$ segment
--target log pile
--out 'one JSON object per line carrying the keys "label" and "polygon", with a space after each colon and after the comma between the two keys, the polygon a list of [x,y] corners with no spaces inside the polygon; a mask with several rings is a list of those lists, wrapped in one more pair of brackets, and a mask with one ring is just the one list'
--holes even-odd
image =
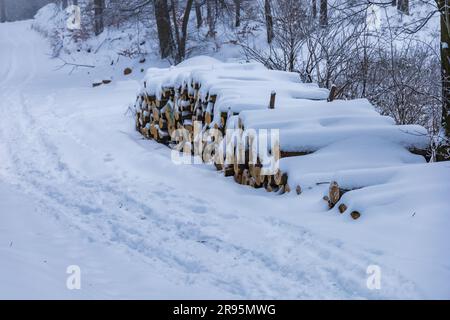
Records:
{"label": "log pile", "polygon": [[[329,92],[314,85],[301,83],[293,73],[268,70],[258,64],[232,64],[222,63],[208,58],[206,62],[195,60],[186,62],[179,66],[166,69],[149,69],[135,104],[135,116],[136,128],[143,136],[190,155],[199,156],[206,162],[211,163],[227,177],[232,176],[237,183],[282,194],[294,191],[298,196],[307,185],[302,185],[304,175],[289,169],[289,164],[315,157],[327,147],[355,136],[366,136],[387,141],[401,148],[423,152],[428,144],[421,135],[427,132],[420,126],[396,126],[391,118],[379,115],[367,100],[342,101],[338,100],[327,102]],[[271,141],[267,154],[258,148],[258,141],[261,137],[260,130],[279,129],[279,140],[273,142],[266,132],[267,141]],[[336,182],[329,180],[330,188],[326,199],[331,209],[337,205],[344,192]],[[267,171],[266,165],[268,156],[279,166]],[[338,204],[340,213],[348,210],[345,204]],[[312,180],[317,184],[322,183],[320,174]],[[228,136],[228,129],[234,129],[233,136]],[[360,217],[358,212],[351,216]],[[413,131],[418,135],[409,135]],[[252,132],[258,132],[258,138]]]}

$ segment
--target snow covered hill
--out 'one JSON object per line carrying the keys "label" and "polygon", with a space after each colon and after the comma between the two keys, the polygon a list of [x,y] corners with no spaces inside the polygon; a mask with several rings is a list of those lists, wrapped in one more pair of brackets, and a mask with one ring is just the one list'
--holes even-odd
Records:
{"label": "snow covered hill", "polygon": [[[223,178],[209,166],[177,166],[170,161],[170,150],[152,141],[145,140],[135,131],[133,116],[126,112],[139,87],[139,75],[133,74],[130,78],[116,75],[112,84],[92,88],[93,79],[110,76],[108,68],[82,69],[69,75],[66,69],[57,70],[61,61],[49,59],[50,49],[46,41],[31,29],[31,21],[0,24],[0,298],[286,298],[378,299],[383,298],[450,298],[450,205],[445,205],[450,189],[448,184],[434,184],[432,177],[445,177],[449,172],[449,164],[425,173],[424,178],[415,173],[412,189],[419,190],[423,181],[423,198],[403,200],[401,208],[389,195],[404,197],[411,173],[406,170],[384,191],[376,188],[367,219],[353,220],[332,210],[321,199],[328,186],[306,189],[301,197],[291,194],[280,196],[238,185],[230,178]],[[66,288],[67,266],[78,265],[81,270],[81,290],[70,290]],[[381,289],[370,290],[367,285],[368,267],[373,265],[381,267]],[[371,194],[360,193],[353,201],[365,201]]]}

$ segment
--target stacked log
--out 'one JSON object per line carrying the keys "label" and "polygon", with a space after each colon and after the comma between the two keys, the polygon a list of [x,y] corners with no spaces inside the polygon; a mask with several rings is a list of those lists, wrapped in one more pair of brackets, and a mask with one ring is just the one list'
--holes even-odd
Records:
{"label": "stacked log", "polygon": [[[230,82],[221,83],[222,79],[231,75],[219,77],[222,71],[214,71],[221,80],[211,81],[204,77],[206,66],[197,75],[190,77],[182,75],[182,81],[159,81],[164,85],[157,84],[157,89],[147,90],[147,85],[154,85],[152,78],[147,78],[135,104],[136,114],[135,118],[136,128],[144,137],[169,146],[185,153],[196,156],[196,150],[200,150],[203,161],[211,163],[226,177],[232,177],[237,183],[254,188],[263,188],[269,192],[302,194],[304,185],[297,179],[291,179],[290,172],[281,166],[272,171],[266,172],[264,157],[259,151],[255,138],[247,134],[248,130],[273,129],[280,129],[280,140],[276,148],[268,148],[269,155],[275,162],[289,158],[296,159],[313,154],[325,146],[358,134],[378,136],[382,139],[392,140],[415,153],[423,152],[423,142],[415,144],[415,139],[403,134],[398,131],[416,130],[423,132],[422,128],[411,126],[396,126],[391,118],[380,116],[369,102],[365,100],[326,102],[328,91],[320,94],[322,101],[311,100],[316,96],[309,91],[303,97],[299,92],[295,93],[295,99],[287,100],[285,95],[267,87],[265,107],[257,103],[242,104],[237,98],[228,104],[226,90],[220,91],[220,85],[229,90]],[[349,211],[346,204],[340,202],[342,195],[350,190],[339,185],[337,181],[330,181],[328,194],[325,198],[330,209],[336,206],[340,214]],[[248,83],[249,90],[255,87],[255,83],[242,77],[235,85],[232,81],[230,85],[241,93]],[[275,101],[281,105],[286,102],[299,104],[299,108],[285,108],[276,106]],[[198,138],[197,134],[204,134],[209,129],[215,129],[207,141]],[[239,134],[231,138],[227,137],[226,132],[228,128],[238,129]],[[353,131],[347,125],[362,122],[361,127]],[[319,143],[310,143],[319,136],[325,142]],[[234,138],[238,141],[233,148],[227,148]],[[351,216],[356,220],[361,214],[352,212]],[[309,129],[310,125],[317,123],[317,128]],[[195,73],[195,67],[188,72]],[[160,71],[170,73],[171,69]],[[252,78],[250,69],[248,79]],[[234,65],[230,68],[238,68]]]}
{"label": "stacked log", "polygon": [[[192,83],[188,86],[172,87],[164,88],[163,93],[159,99],[155,96],[142,95],[137,98],[136,128],[144,137],[155,140],[166,145],[178,143],[182,141],[189,147],[185,148],[182,145],[182,150],[193,153],[194,149],[190,145],[194,140],[194,123],[200,123],[200,131],[213,127],[224,134],[230,117],[236,116],[231,112],[220,112],[220,121],[213,121],[214,107],[218,95],[207,94],[206,99],[202,99],[198,93],[201,86],[199,83]],[[247,141],[238,143],[230,163],[222,164],[223,159],[214,159],[216,168],[223,171],[225,176],[233,176],[235,181],[240,184],[258,188],[264,187],[268,192],[276,191],[281,193],[290,192],[292,187],[288,184],[288,174],[279,169],[272,174],[265,175],[261,174],[262,164],[258,153],[251,152],[254,141],[251,136],[244,135],[246,128],[244,118],[238,118],[238,128],[241,129],[241,135],[236,139]],[[286,144],[281,143],[279,152],[275,155],[275,161],[283,158],[304,156],[318,150],[303,144],[301,139],[297,139],[297,144],[290,143]],[[287,142],[298,136],[304,136],[311,133],[299,130],[291,130],[282,135]],[[382,127],[380,131],[379,129],[363,128],[359,131],[382,132],[387,128]],[[185,129],[182,137],[173,133],[176,129]],[[408,130],[408,126],[390,126],[386,129],[398,129],[404,128]],[[330,197],[330,209],[336,204],[335,197]],[[295,185],[297,194],[301,194],[301,186]],[[333,136],[333,130],[327,129],[329,134]],[[320,130],[312,133],[315,135],[320,134]],[[238,150],[243,144],[247,147]],[[269,103],[273,103],[273,95]],[[257,125],[253,128],[259,129]],[[217,140],[213,144],[218,144]]]}
{"label": "stacked log", "polygon": [[[181,138],[174,135],[175,129],[186,129],[189,134],[185,137],[180,137],[188,141],[192,141],[194,128],[193,127],[193,122],[202,117],[198,110],[195,99],[185,88],[175,88],[167,87],[160,98],[143,94],[139,96],[136,105],[136,128],[146,137],[150,138],[167,145]],[[197,100],[197,104],[202,102]]]}

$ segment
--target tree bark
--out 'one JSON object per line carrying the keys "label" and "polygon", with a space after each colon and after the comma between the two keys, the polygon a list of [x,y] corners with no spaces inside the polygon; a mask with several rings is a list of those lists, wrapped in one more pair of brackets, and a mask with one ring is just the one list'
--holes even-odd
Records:
{"label": "tree bark", "polygon": [[215,35],[215,18],[213,14],[213,0],[206,0],[207,10],[207,21],[209,30],[208,31],[208,36],[214,37]]}
{"label": "tree bark", "polygon": [[317,0],[312,0],[312,17],[315,19],[317,16]]}
{"label": "tree bark", "polygon": [[177,51],[175,59],[177,64],[180,60],[179,56],[180,40],[180,33],[178,24],[177,13],[177,0],[171,0],[171,4],[172,21],[174,30],[176,47],[177,47]]}
{"label": "tree bark", "polygon": [[94,29],[95,35],[98,35],[102,33],[104,29],[103,14],[103,13],[105,6],[105,0],[94,0]]}
{"label": "tree bark", "polygon": [[324,27],[328,25],[328,9],[327,0],[320,0],[320,26]]}
{"label": "tree bark", "polygon": [[195,3],[195,8],[197,24],[197,28],[200,28],[202,26],[203,22],[202,12],[201,5],[199,1],[200,0],[196,0]]}
{"label": "tree bark", "polygon": [[241,23],[240,17],[241,5],[241,0],[234,0],[235,4],[235,27],[239,27]]}
{"label": "tree bark", "polygon": [[179,47],[179,58],[181,62],[185,57],[186,53],[187,30],[190,15],[191,9],[192,11],[193,0],[187,0],[187,1],[183,17],[181,33],[181,37]]}
{"label": "tree bark", "polygon": [[450,139],[450,59],[450,12],[448,0],[436,0],[440,12],[441,44],[441,70],[442,92],[442,98],[443,102],[442,109],[442,125],[443,131],[447,139]]}
{"label": "tree bark", "polygon": [[173,55],[173,41],[172,28],[170,22],[169,10],[167,0],[155,0],[154,4],[155,10],[155,14],[157,29],[158,36],[160,48],[160,54],[162,59],[166,58]]}
{"label": "tree bark", "polygon": [[404,14],[409,15],[409,0],[397,0],[397,9],[404,13]]}
{"label": "tree bark", "polygon": [[270,0],[265,0],[265,5],[264,7],[266,24],[267,34],[267,42],[270,44],[272,41],[274,36],[273,23],[273,18],[272,13],[271,4]]}
{"label": "tree bark", "polygon": [[5,22],[6,22],[6,5],[5,0],[0,0],[0,23]]}

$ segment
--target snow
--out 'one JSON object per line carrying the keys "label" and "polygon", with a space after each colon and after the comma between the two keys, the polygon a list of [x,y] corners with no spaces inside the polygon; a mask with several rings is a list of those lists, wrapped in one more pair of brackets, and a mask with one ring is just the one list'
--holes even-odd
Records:
{"label": "snow", "polygon": [[267,109],[272,91],[277,93],[277,104],[283,108],[295,105],[299,99],[325,100],[329,94],[327,89],[320,88],[315,84],[302,83],[297,73],[269,70],[261,64],[256,62],[231,62],[225,63],[209,57],[201,56],[189,59],[178,65],[167,68],[152,68],[148,69],[140,91],[150,96],[156,96],[159,100],[165,89],[182,87],[192,91],[191,83],[200,84],[199,95],[204,102],[208,96],[217,96],[214,108],[213,122],[220,122],[220,113],[227,112],[239,113],[244,110],[253,109]]}
{"label": "snow", "polygon": [[[281,150],[286,151],[315,151],[328,145],[357,136],[366,138],[366,144],[370,145],[373,139],[381,139],[387,142],[394,142],[399,145],[408,148],[426,149],[429,143],[429,139],[427,136],[427,131],[423,127],[415,125],[389,126],[371,126],[367,127],[359,124],[354,126],[332,127],[303,129],[297,129],[281,130],[280,135],[280,142]],[[345,149],[340,152],[345,153]]]}
{"label": "snow", "polygon": [[[231,178],[225,179],[210,166],[177,166],[170,161],[170,150],[152,141],[144,140],[134,129],[133,117],[125,112],[139,89],[139,74],[126,77],[109,68],[79,69],[70,74],[67,69],[56,70],[60,61],[50,59],[48,43],[31,29],[31,21],[0,24],[0,298],[18,298],[108,299],[117,298],[189,298],[193,299],[240,298],[249,299],[270,298],[389,299],[450,298],[450,264],[448,163],[426,164],[423,159],[384,141],[366,146],[365,151],[330,163],[322,152],[336,153],[337,143],[305,157],[305,163],[298,175],[306,177],[313,164],[327,166],[330,177],[343,182],[363,162],[363,172],[379,178],[363,188],[346,193],[343,198],[352,210],[361,210],[362,216],[357,221],[328,208],[322,197],[329,185],[319,184],[297,196],[294,192],[281,196],[237,185]],[[327,96],[323,90],[286,79],[277,74],[260,70],[259,80],[273,75],[286,85],[285,89],[277,87],[277,109],[289,109],[281,103],[283,95],[291,103],[295,94],[311,93],[310,97]],[[368,265],[379,265],[382,273],[381,290],[369,290],[366,285]],[[81,290],[66,289],[67,269],[71,264],[81,267]],[[273,86],[257,87],[258,81],[254,80],[255,90],[252,96],[267,94],[258,101],[266,109]],[[111,85],[92,88],[92,79],[110,77],[112,72],[114,76]],[[212,86],[223,92],[234,81],[215,78]],[[376,152],[379,147],[388,148],[392,145],[391,153]],[[360,141],[350,140],[341,143],[363,144],[362,136]],[[329,114],[327,119],[339,120],[338,115]],[[356,116],[371,116],[369,110]],[[388,171],[390,166],[406,168]]]}
{"label": "snow", "polygon": [[[323,148],[316,152],[304,156],[284,158],[280,160],[280,171],[288,173],[289,179],[289,184],[292,186],[300,185],[304,188],[314,186],[319,183],[330,182],[335,180],[341,183],[341,179],[340,173],[346,170],[354,170],[354,179],[357,179],[358,173],[364,169],[375,168],[397,167],[404,164],[425,163],[425,159],[421,156],[412,154],[404,148],[399,148],[397,144],[384,139],[361,136],[356,137],[343,140]],[[373,175],[371,178],[378,180],[383,178],[384,170]],[[351,189],[357,187],[345,180],[342,187]],[[358,180],[362,183],[367,180]]]}
{"label": "snow", "polygon": [[369,121],[378,124],[394,124],[393,120],[388,117],[381,117],[367,99],[343,100],[336,100],[332,102],[301,99],[296,101],[296,104],[287,108],[277,108],[273,110],[268,109],[262,110],[245,110],[238,114],[245,128],[267,128],[267,125],[281,123],[292,122],[292,125],[306,125],[312,121],[315,125],[318,122],[335,122],[341,120],[349,122],[358,123],[363,120],[366,125]]}
{"label": "snow", "polygon": [[35,16],[32,26],[34,29],[48,37],[52,36],[55,27],[61,27],[66,20],[65,18],[66,16],[65,14],[56,3],[49,3],[38,11]]}
{"label": "snow", "polygon": [[[437,218],[444,222],[446,216],[450,211],[446,202],[447,191],[450,186],[450,162],[444,162],[429,164],[416,164],[398,167],[369,170],[365,172],[354,175],[353,183],[349,183],[349,177],[344,173],[339,174],[344,176],[337,180],[342,181],[344,186],[357,185],[356,181],[359,180],[359,186],[363,185],[366,187],[345,193],[341,201],[343,203],[347,203],[353,208],[367,212],[368,217],[378,211],[381,206],[389,207],[390,211],[383,210],[380,212],[393,212],[394,209],[399,215],[407,213],[416,215],[417,213],[426,214],[432,219]],[[410,207],[413,212],[404,209]],[[373,179],[368,179],[367,174]],[[427,202],[422,200],[427,198]]]}
{"label": "snow", "polygon": [[[402,148],[425,150],[429,144],[427,129],[417,125],[396,126],[392,118],[380,116],[366,99],[359,99],[352,101],[341,100],[330,103],[323,100],[328,96],[328,90],[319,88],[316,84],[303,84],[295,73],[269,70],[259,63],[225,63],[209,57],[202,56],[188,59],[179,65],[168,68],[150,68],[147,72],[140,92],[161,99],[163,92],[172,88],[184,88],[191,92],[195,84],[199,86],[199,96],[202,101],[207,101],[209,96],[217,96],[214,106],[214,114],[213,123],[220,123],[220,116],[224,111],[229,115],[238,114],[245,129],[280,129],[280,146],[282,151],[293,152],[313,152],[337,142],[356,136],[364,137],[369,145],[373,139],[381,139],[387,142],[393,142]],[[277,105],[275,109],[268,110],[268,99],[273,92],[277,93]],[[342,149],[341,153],[350,154],[355,150]],[[234,119],[231,126],[235,127],[236,119]],[[209,103],[207,110],[212,110]],[[385,149],[378,152],[386,152]]]}

